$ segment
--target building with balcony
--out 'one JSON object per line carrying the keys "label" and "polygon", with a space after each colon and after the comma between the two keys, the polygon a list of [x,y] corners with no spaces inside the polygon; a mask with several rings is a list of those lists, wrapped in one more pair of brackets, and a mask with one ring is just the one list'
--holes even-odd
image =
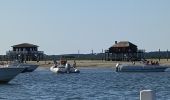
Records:
{"label": "building with balcony", "polygon": [[12,48],[12,50],[6,52],[6,57],[7,55],[8,59],[12,61],[13,60],[20,60],[21,62],[28,61],[36,61],[43,60],[44,52],[42,51],[38,51],[38,48],[39,46],[32,44],[27,43],[23,43],[21,44],[13,45]]}
{"label": "building with balcony", "polygon": [[136,45],[128,41],[121,41],[119,42],[115,41],[115,44],[109,48],[110,49],[105,50],[105,60],[120,61],[125,61],[136,60],[140,60],[144,58],[144,50],[139,50]]}

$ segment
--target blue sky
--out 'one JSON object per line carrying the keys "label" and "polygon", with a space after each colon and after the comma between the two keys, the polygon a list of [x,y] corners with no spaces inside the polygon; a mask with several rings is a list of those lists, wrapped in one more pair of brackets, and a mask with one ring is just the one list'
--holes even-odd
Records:
{"label": "blue sky", "polygon": [[80,53],[90,53],[92,49],[95,52],[100,52],[104,49],[106,49],[113,45],[115,41],[129,41],[137,45],[139,49],[144,49],[147,51],[154,51],[159,49],[164,50],[170,49],[170,27],[169,29],[170,23],[170,0],[2,0],[0,3],[0,32],[1,36],[0,43],[0,54],[5,54],[7,51],[12,49],[11,46],[16,44],[25,43],[30,43],[35,44],[40,46],[39,50],[43,51],[47,54],[62,54],[77,53],[79,49]]}

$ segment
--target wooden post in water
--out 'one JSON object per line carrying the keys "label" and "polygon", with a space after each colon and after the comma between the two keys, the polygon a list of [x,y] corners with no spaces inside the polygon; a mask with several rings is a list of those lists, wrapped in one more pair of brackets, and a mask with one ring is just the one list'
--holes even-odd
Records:
{"label": "wooden post in water", "polygon": [[156,96],[154,91],[150,90],[143,90],[141,91],[140,92],[140,100],[156,100]]}

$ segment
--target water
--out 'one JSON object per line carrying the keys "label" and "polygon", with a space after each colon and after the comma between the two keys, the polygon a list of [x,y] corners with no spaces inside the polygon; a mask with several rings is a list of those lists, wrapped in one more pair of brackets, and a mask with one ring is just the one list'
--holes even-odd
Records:
{"label": "water", "polygon": [[170,100],[170,72],[145,73],[118,73],[114,72],[112,68],[83,68],[79,70],[82,71],[78,74],[55,74],[49,71],[49,69],[40,67],[38,69],[31,73],[23,73],[18,76],[7,84],[1,84],[0,87],[0,99],[25,100],[23,99],[30,100],[85,100],[139,100],[139,91],[145,89],[151,89],[155,91],[156,91],[157,100]]}

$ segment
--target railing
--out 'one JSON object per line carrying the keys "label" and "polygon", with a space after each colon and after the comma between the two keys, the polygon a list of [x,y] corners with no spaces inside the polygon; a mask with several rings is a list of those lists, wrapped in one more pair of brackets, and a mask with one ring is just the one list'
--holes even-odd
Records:
{"label": "railing", "polygon": [[109,53],[109,50],[105,50],[105,53]]}
{"label": "railing", "polygon": [[138,49],[138,52],[141,53],[145,53],[145,50],[143,49]]}
{"label": "railing", "polygon": [[44,54],[44,52],[42,51],[8,51],[6,52],[7,56],[9,54]]}

